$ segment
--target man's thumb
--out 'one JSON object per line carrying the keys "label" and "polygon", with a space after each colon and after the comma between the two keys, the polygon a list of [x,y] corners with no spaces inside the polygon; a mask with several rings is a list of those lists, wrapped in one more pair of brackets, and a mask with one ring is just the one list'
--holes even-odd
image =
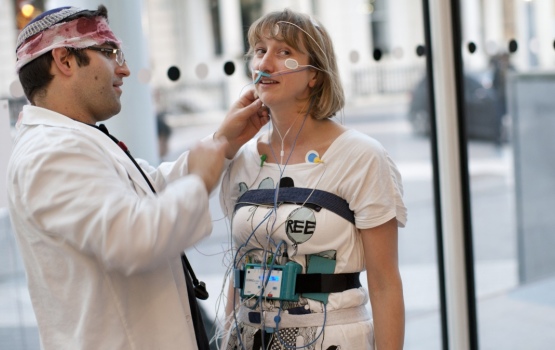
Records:
{"label": "man's thumb", "polygon": [[258,109],[262,107],[263,104],[261,100],[259,99],[257,99],[254,101],[249,105],[245,107],[245,110],[249,112],[253,113],[257,112]]}

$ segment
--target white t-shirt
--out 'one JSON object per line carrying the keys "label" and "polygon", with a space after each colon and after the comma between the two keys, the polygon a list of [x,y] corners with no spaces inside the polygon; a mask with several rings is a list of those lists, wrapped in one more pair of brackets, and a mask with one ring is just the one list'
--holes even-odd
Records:
{"label": "white t-shirt", "polygon": [[[335,259],[335,273],[359,272],[365,269],[362,241],[358,230],[376,227],[396,217],[400,228],[406,224],[407,212],[402,199],[402,186],[400,173],[382,145],[375,139],[351,129],[341,134],[320,157],[321,163],[308,162],[283,166],[272,163],[261,163],[261,155],[257,149],[257,140],[252,140],[241,149],[224,175],[221,191],[221,201],[224,212],[230,219],[235,250],[237,267],[240,259],[245,253],[253,261],[262,261],[272,256],[264,253],[263,249],[274,252],[278,244],[287,245],[288,255],[302,266],[305,274],[307,266],[307,255],[315,254]],[[296,187],[324,190],[345,199],[355,216],[356,227],[345,219],[326,209],[316,210],[294,204],[281,204],[277,210],[259,205],[243,206],[234,213],[234,205],[241,194],[250,189],[275,188],[280,181],[292,183]],[[365,289],[359,288],[340,293],[332,293],[329,298],[327,310],[366,305],[368,298]],[[316,311],[322,307],[308,299],[311,310]]]}

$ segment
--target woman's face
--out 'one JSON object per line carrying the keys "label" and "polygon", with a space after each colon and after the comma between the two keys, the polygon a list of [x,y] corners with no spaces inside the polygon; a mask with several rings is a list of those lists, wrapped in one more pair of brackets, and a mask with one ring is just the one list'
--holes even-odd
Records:
{"label": "woman's face", "polygon": [[[310,88],[312,88],[316,82],[316,72],[305,65],[309,65],[309,58],[307,54],[295,49],[283,41],[267,37],[263,37],[253,46],[253,55],[251,63],[253,81],[259,81],[255,84],[255,88],[262,102],[272,109],[284,105],[291,105],[291,103],[305,103],[309,96]],[[260,77],[259,71],[266,73]]]}

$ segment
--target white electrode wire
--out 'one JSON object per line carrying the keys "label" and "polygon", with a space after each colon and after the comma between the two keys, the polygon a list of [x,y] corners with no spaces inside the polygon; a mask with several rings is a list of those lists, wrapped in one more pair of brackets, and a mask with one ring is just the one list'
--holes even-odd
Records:
{"label": "white electrode wire", "polygon": [[[297,64],[297,68],[292,69],[288,67],[288,70],[283,70],[270,74],[264,71],[256,70],[251,68],[252,72],[258,75],[253,81],[248,83],[241,88],[238,97],[240,98],[245,88],[249,86],[258,84],[263,76],[271,78],[299,72],[303,71],[310,68],[326,73],[328,72],[312,65],[299,65]],[[299,67],[302,69],[297,69]]]}
{"label": "white electrode wire", "polygon": [[[263,275],[263,286],[259,294],[251,296],[243,300],[240,304],[254,310],[259,304],[261,314],[263,313],[264,309],[262,300],[266,300],[263,296],[266,287],[277,257],[280,253],[281,246],[287,243],[282,239],[278,244],[273,255],[272,260],[269,266],[266,264],[267,260],[267,254],[270,250],[269,247],[263,248],[254,248],[250,249],[241,255],[237,260],[242,261],[245,256],[251,252],[258,250],[264,251],[263,257],[260,261],[265,265],[265,269],[269,269],[269,273],[268,276]],[[238,322],[236,313],[237,309],[236,303],[237,294],[237,290],[233,287],[233,318],[235,322],[235,327],[234,327],[242,349],[245,349],[243,342],[241,338],[241,334],[238,330]],[[324,170],[320,176],[315,187],[301,206],[305,205],[313,194],[324,175],[327,169],[326,165],[323,161],[321,164],[324,166]],[[285,343],[279,336],[278,331],[279,320],[276,324],[276,334],[281,344],[290,349],[292,348],[290,345]],[[326,314],[324,314],[324,324],[318,337],[310,343],[302,347],[297,347],[300,349],[311,345],[323,334],[323,330],[325,326],[325,322]],[[284,222],[275,227],[272,225],[271,235],[286,222]],[[219,335],[213,338],[217,339],[228,335],[223,332]],[[245,305],[251,300],[256,300],[255,304],[251,306]],[[223,299],[223,290],[225,285],[224,283],[220,295]],[[225,276],[229,276],[229,268]],[[326,313],[325,304],[324,306],[324,313]],[[227,319],[226,318],[225,322],[232,321]],[[272,209],[274,209],[276,204],[273,205]],[[228,332],[232,332],[231,328]],[[251,204],[256,205],[256,203],[252,203]]]}
{"label": "white electrode wire", "polygon": [[[279,23],[289,24],[295,27],[300,30],[308,36],[320,50],[328,63],[329,61],[326,53],[315,38],[313,37],[306,31],[296,24],[286,21],[278,21],[276,24],[277,29],[275,34],[279,33]],[[329,74],[330,77],[336,76],[336,79],[340,79],[336,75],[329,71],[312,65],[301,65],[301,67],[309,67],[325,73]],[[270,75],[270,77],[288,74],[293,73],[300,70],[291,71],[283,70]],[[255,80],[254,84],[258,83],[264,73],[258,70],[254,70],[254,72],[258,72],[258,76]],[[330,78],[333,85],[338,89],[341,87],[337,85],[335,79]],[[340,120],[340,124],[344,125],[344,116],[342,113]],[[318,31],[318,24],[312,21],[312,23]],[[299,67],[298,62],[296,67]],[[286,66],[289,67],[286,62]]]}
{"label": "white electrode wire", "polygon": [[[262,249],[258,248],[254,249],[249,249],[244,253],[243,253],[238,260],[237,258],[242,249],[247,247],[247,245],[250,240],[255,234],[259,227],[265,222],[267,218],[271,215],[272,211],[269,211],[251,233],[247,239],[242,245],[238,247],[233,260],[233,270],[237,269],[239,264],[247,254],[255,250],[261,250],[266,251],[266,249]],[[242,340],[239,335],[237,319],[234,310],[234,315],[235,323],[237,330],[238,337],[242,345]],[[233,305],[235,311],[236,288],[234,288]],[[254,308],[258,305],[258,301],[254,306]]]}
{"label": "white electrode wire", "polygon": [[[275,250],[275,253],[272,253],[272,259],[268,268],[267,258],[268,249],[264,251],[265,255],[261,265],[262,265],[262,274],[261,279],[263,282],[258,297],[259,299],[257,303],[261,305],[260,312],[263,312],[262,304],[262,299],[265,299],[264,293],[270,277],[272,269],[274,268],[276,256],[279,254],[281,247],[284,241],[280,241]],[[268,275],[266,276],[267,271]],[[255,305],[252,309],[254,309]]]}
{"label": "white electrode wire", "polygon": [[[269,133],[269,143],[270,149],[275,160],[277,161],[277,158],[273,149],[271,137],[271,130],[276,130],[281,140],[280,164],[279,162],[278,166],[280,171],[280,175],[279,179],[280,181],[285,170],[286,165],[287,165],[295,147],[298,138],[303,128],[307,118],[311,110],[314,99],[310,99],[308,108],[306,112],[302,123],[293,142],[292,146],[285,164],[283,164],[284,148],[284,142],[285,138],[300,116],[301,114],[300,112],[297,117],[291,125],[283,138],[277,127],[274,127],[273,120],[271,124],[272,128]],[[284,165],[283,169],[282,170],[281,165]]]}
{"label": "white electrode wire", "polygon": [[[269,247],[254,248],[248,250],[238,257],[243,248],[245,248],[250,240],[258,229],[267,219],[271,215],[272,211],[269,211],[264,217],[261,221],[251,233],[245,242],[245,243],[238,247],[236,251],[233,260],[233,264],[229,267],[234,270],[238,267],[238,263],[239,263],[244,259],[246,255],[252,252],[257,250],[261,250],[265,252],[270,249]],[[237,296],[237,289],[233,287],[233,318],[235,322],[235,330],[242,349],[245,349],[241,336],[239,329],[239,325],[236,312],[237,308],[236,302]],[[259,300],[256,299],[256,294],[242,301],[241,304],[246,306],[246,303],[250,300],[256,300],[255,304],[250,308],[254,310],[259,303]],[[225,282],[222,287],[222,294],[225,284]],[[224,326],[225,329],[225,323]]]}
{"label": "white electrode wire", "polygon": [[[239,329],[239,323],[237,319],[237,310],[238,308],[236,304],[237,296],[237,288],[233,288],[233,318],[235,322],[235,329],[237,337],[241,345],[241,349],[245,349],[245,347],[242,340],[241,333]],[[255,295],[252,296],[242,301],[240,304],[246,306],[246,304],[249,300],[253,299],[257,296]],[[257,248],[255,249],[250,249],[242,255],[241,260],[247,254],[253,251],[254,250],[260,250]],[[258,299],[255,304],[252,309],[256,308],[256,307],[258,303]],[[237,254],[239,252],[240,248],[237,250]],[[234,267],[234,271],[236,267],[236,265],[235,264]]]}
{"label": "white electrode wire", "polygon": [[[258,229],[271,215],[273,211],[269,211],[263,218],[259,224],[252,231],[249,235],[246,241],[238,247],[233,260],[233,264],[234,268],[236,268],[238,263],[242,260],[237,261],[237,257],[240,251],[244,248],[246,248],[250,240],[255,234]],[[241,256],[244,257],[244,256],[245,255]]]}
{"label": "white electrode wire", "polygon": [[[255,250],[263,250],[263,256],[264,258],[268,250],[270,250],[270,237],[268,237],[268,241],[265,247],[259,242],[255,234],[262,224],[268,220],[274,212],[274,208],[266,213],[260,223],[252,230],[247,239],[243,244],[238,247],[233,260],[233,269],[237,268],[239,263],[242,261],[247,254]],[[244,253],[238,258],[238,256],[242,249],[247,247],[248,244],[252,237],[258,242],[261,248],[253,248],[248,250]]]}
{"label": "white electrode wire", "polygon": [[[297,28],[307,35],[321,51],[327,62],[329,62],[328,57],[327,59],[327,54],[319,44],[317,40],[313,37],[306,31],[296,24],[291,22],[285,21],[278,21],[277,24],[282,23],[291,25]],[[326,73],[330,75],[330,77],[334,75],[332,74],[326,70],[317,68],[317,67],[312,66],[313,68]],[[318,25],[313,22],[312,23],[316,28],[318,31]],[[335,86],[335,80],[331,79],[332,82]],[[338,87],[336,86],[336,88],[340,88]]]}
{"label": "white electrode wire", "polygon": [[[258,70],[253,70],[253,74],[254,73],[259,75],[254,79],[253,83],[256,84],[260,81],[262,76],[264,76],[268,78],[272,78],[289,74],[301,72],[311,68],[322,72],[326,72],[326,71],[322,69],[312,65],[299,65],[295,68],[290,68],[272,73],[270,74],[266,72]],[[264,75],[264,73],[268,74],[269,75]]]}
{"label": "white electrode wire", "polygon": [[[263,272],[262,279],[264,282],[262,285],[260,290],[257,295],[253,295],[247,298],[240,303],[240,306],[244,306],[254,311],[259,304],[260,306],[261,319],[263,320],[262,314],[264,310],[263,309],[263,300],[265,300],[264,292],[267,285],[269,281],[269,277],[271,276],[271,270],[275,264],[275,260],[277,253],[285,242],[282,239],[276,248],[276,254],[273,255],[272,260],[270,266],[270,272],[266,278],[265,274],[267,269],[267,264],[263,260]],[[245,349],[239,329],[239,323],[237,319],[237,310],[238,308],[236,304],[237,296],[237,289],[233,287],[233,318],[235,322],[235,329],[237,337],[241,345],[242,349]],[[257,249],[250,249],[241,256],[241,260],[249,253],[255,250],[263,250],[265,254],[269,250],[256,248]],[[245,305],[251,300],[256,300],[255,304],[251,306]]]}
{"label": "white electrode wire", "polygon": [[[264,294],[275,263],[275,259],[278,254],[283,243],[285,243],[282,239],[277,246],[274,253],[272,253],[272,260],[270,265],[268,268],[267,259],[268,259],[267,254],[269,249],[264,251],[264,255],[262,263],[262,275],[261,279],[263,283],[261,287],[258,299],[258,304],[260,305],[260,309],[261,329],[265,329],[264,306],[263,300],[267,300]],[[261,335],[261,340],[262,344],[265,344],[264,338],[266,333],[262,332]]]}
{"label": "white electrode wire", "polygon": [[283,23],[288,24],[294,26],[303,32],[309,37],[311,38],[321,51],[325,57],[326,55],[326,53],[314,38],[306,31],[299,26],[291,22],[285,21],[279,21],[276,23]]}
{"label": "white electrode wire", "polygon": [[[276,24],[282,23],[291,25],[297,28],[307,35],[315,44],[320,50],[325,58],[328,63],[329,61],[327,54],[319,44],[317,40],[313,37],[306,31],[296,24],[291,22],[285,21],[278,21]],[[333,74],[327,70],[318,68],[313,66],[310,66],[313,68],[328,74],[331,78],[337,74]],[[335,79],[331,79],[331,83],[338,89],[340,88],[337,84]],[[311,19],[312,23],[312,25],[316,28],[317,32],[319,27],[317,23]],[[336,80],[340,78],[336,76]],[[277,26],[278,28],[278,33],[279,31],[279,26]]]}
{"label": "white electrode wire", "polygon": [[[263,275],[264,284],[262,288],[257,301],[252,309],[256,308],[259,304],[261,316],[264,310],[264,289],[268,283],[271,270],[269,272],[268,277],[266,277],[267,261],[267,254],[272,251],[269,244],[274,240],[270,237],[275,231],[275,222],[277,218],[277,201],[279,194],[279,184],[283,176],[286,167],[289,162],[297,141],[306,121],[314,100],[311,99],[309,107],[306,113],[300,128],[294,140],[285,164],[283,164],[283,158],[281,161],[283,168],[278,163],[278,168],[280,171],[280,180],[277,185],[274,197],[274,205],[270,211],[264,216],[262,220],[255,228],[244,243],[236,251],[233,263],[235,269],[238,263],[252,250],[245,252],[238,261],[237,258],[241,250],[246,247],[248,243],[260,226],[274,214],[274,220],[269,231],[267,229],[267,243],[262,255]],[[242,349],[244,349],[243,341],[239,329],[239,325],[236,314],[236,306],[235,302],[237,297],[237,291],[234,287],[233,296],[233,315],[235,323],[235,328],[236,334]],[[280,247],[285,242],[282,240],[277,246],[271,262],[270,266],[273,270],[274,263]],[[276,130],[282,142],[282,154],[283,152],[283,142],[288,133],[298,118],[300,114],[287,131],[283,138],[276,127]],[[277,160],[272,146],[270,141],[270,148],[275,159]],[[321,178],[325,172],[326,166],[323,171]],[[264,329],[264,323],[260,326]],[[264,343],[263,334],[262,341]]]}
{"label": "white electrode wire", "polygon": [[[314,99],[311,99],[306,113],[302,123],[293,142],[292,146],[285,164],[283,164],[283,170],[278,163],[278,169],[280,170],[280,174],[278,183],[276,186],[274,198],[274,209],[277,217],[277,202],[279,195],[280,184],[287,165],[294,150],[298,139],[303,128],[312,106]],[[270,149],[275,159],[277,160],[275,153],[272,146],[271,139],[270,142]]]}
{"label": "white electrode wire", "polygon": [[[263,218],[259,224],[253,229],[251,233],[247,239],[243,244],[238,247],[232,259],[232,264],[230,267],[234,270],[237,268],[239,263],[243,260],[246,255],[255,250],[261,250],[266,252],[270,249],[269,244],[265,247],[260,243],[256,237],[255,233],[263,223],[267,221],[274,211],[275,210],[270,210]],[[235,322],[235,330],[240,343],[242,349],[245,349],[239,330],[239,324],[237,318],[236,311],[236,307],[237,289],[233,287],[233,318]],[[245,252],[241,255],[239,259],[237,258],[244,247],[245,249],[253,236],[262,248],[256,248],[250,249]],[[255,296],[244,300],[242,304],[255,299]],[[256,307],[259,302],[258,299],[253,308],[257,308]],[[226,211],[226,216],[228,216],[227,209],[227,205],[225,205]],[[225,284],[225,282],[222,287],[222,294]],[[225,329],[225,323],[224,326]]]}
{"label": "white electrode wire", "polygon": [[[314,99],[311,99],[309,106],[302,123],[299,129],[291,147],[291,150],[286,161],[284,165],[282,170],[279,164],[278,167],[280,170],[280,180],[276,186],[274,198],[274,210],[277,219],[277,203],[279,196],[280,184],[286,167],[289,162],[291,156],[295,147],[297,141],[303,128],[312,106]],[[263,316],[263,304],[260,300],[260,312]],[[276,159],[275,154],[270,141],[270,148],[275,159]],[[262,333],[262,344],[264,344],[264,333]],[[275,232],[273,225],[270,232]],[[274,255],[274,259],[278,252],[276,248],[276,252]],[[261,327],[262,330],[265,326],[263,323]],[[283,140],[280,133],[280,137],[282,140],[282,146],[283,144]],[[262,260],[267,264],[267,259]],[[264,319],[262,316],[261,318],[263,321]],[[283,161],[280,162],[283,163]],[[273,265],[273,259],[272,262]],[[262,300],[262,298],[259,299]]]}
{"label": "white electrode wire", "polygon": [[[282,136],[277,126],[276,128],[272,120],[272,129],[276,131],[281,141],[280,160],[280,164],[283,165],[284,149],[284,141],[291,129],[302,114],[299,113],[296,118],[291,125],[287,130],[284,136]],[[270,148],[271,146],[271,139],[270,141]],[[305,117],[306,119],[306,114]]]}
{"label": "white electrode wire", "polygon": [[[277,194],[279,190],[279,181],[276,187],[276,195],[274,199],[274,205],[270,211],[265,215],[263,219],[256,227],[252,232],[247,239],[247,241],[238,248],[234,260],[234,266],[237,266],[237,255],[240,250],[245,247],[250,239],[255,233],[263,222],[265,222],[273,213],[277,219]],[[234,288],[234,316],[236,333],[242,348],[244,349],[244,345],[242,339],[241,334],[239,331],[239,326],[236,315],[235,308],[236,291]],[[297,140],[306,120],[306,118],[308,115],[308,110],[299,131],[296,136],[290,153],[287,159],[286,164],[287,164],[289,160]],[[263,299],[263,293],[261,293],[254,307],[260,306],[260,310],[261,314],[264,311],[262,299]],[[267,266],[267,253],[269,249],[269,241],[267,247],[264,251],[261,262]],[[286,166],[282,170],[278,163],[278,167],[280,171],[280,181],[282,177]],[[270,147],[275,160],[277,158],[274,152],[270,141]],[[275,232],[273,229],[275,223],[274,219],[274,223],[271,228],[270,232]],[[246,254],[245,252],[242,256],[240,262]],[[268,235],[268,240],[270,240],[270,235]],[[263,323],[260,327],[264,327]]]}
{"label": "white electrode wire", "polygon": [[[229,323],[231,325],[231,319],[227,319],[232,315],[225,315],[225,305],[228,303],[225,299],[226,294],[225,291],[226,281],[229,281],[226,283],[233,283],[230,279],[230,275],[232,272],[232,268],[228,267],[224,275],[224,283],[222,283],[221,289],[216,300],[216,314],[215,323],[217,326],[215,329],[214,334],[210,341],[211,342],[215,342],[217,350],[220,348],[218,339],[223,339],[229,332],[231,328],[227,331],[225,326]],[[220,309],[221,305],[224,305],[224,312],[223,325],[221,319],[217,317],[220,313]]]}

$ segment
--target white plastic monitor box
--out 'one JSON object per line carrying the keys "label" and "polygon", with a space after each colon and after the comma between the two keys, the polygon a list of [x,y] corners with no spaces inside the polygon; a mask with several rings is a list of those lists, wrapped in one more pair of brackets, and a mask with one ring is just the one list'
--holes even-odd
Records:
{"label": "white plastic monitor box", "polygon": [[245,267],[244,283],[241,294],[242,298],[255,296],[259,296],[264,289],[263,297],[270,299],[292,301],[298,301],[299,295],[295,293],[296,281],[297,275],[302,272],[302,266],[295,262],[290,261],[283,265],[274,265],[269,269],[264,269],[260,264],[247,264]]}
{"label": "white plastic monitor box", "polygon": [[9,105],[7,100],[0,100],[0,208],[7,207],[7,165],[11,153],[12,145],[10,126]]}
{"label": "white plastic monitor box", "polygon": [[261,268],[250,268],[245,271],[245,284],[243,292],[245,297],[246,296],[260,295],[262,289],[262,285],[267,281],[266,287],[264,289],[264,297],[279,298],[281,293],[282,271],[280,270],[265,270]]}

